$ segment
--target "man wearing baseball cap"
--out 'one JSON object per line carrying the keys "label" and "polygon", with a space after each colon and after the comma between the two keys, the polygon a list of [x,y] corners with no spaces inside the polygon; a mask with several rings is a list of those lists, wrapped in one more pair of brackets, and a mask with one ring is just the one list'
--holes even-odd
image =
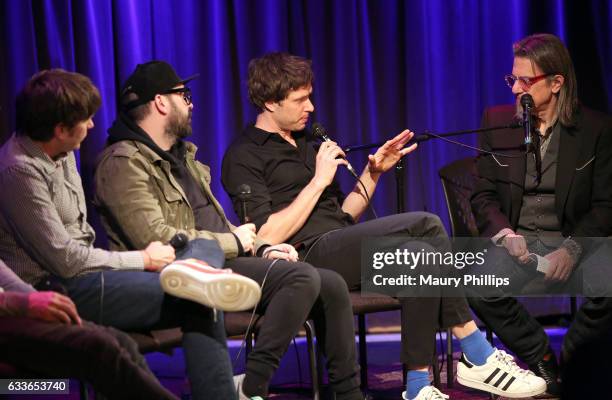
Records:
{"label": "man wearing baseball cap", "polygon": [[[94,247],[95,231],[87,222],[87,207],[74,153],[93,126],[93,117],[101,103],[99,91],[87,76],[58,69],[40,71],[30,79],[16,99],[16,132],[0,149],[0,186],[9,194],[0,197],[0,257],[24,281],[41,291],[64,291],[75,304],[81,318],[127,331],[144,331],[152,329],[181,327],[188,374],[194,399],[229,399],[235,396],[223,325],[216,322],[212,309],[165,294],[160,285],[160,271],[176,259],[193,258],[205,261],[216,267],[223,267],[224,256],[216,242],[202,240],[198,245],[175,251],[172,247],[158,241],[148,242],[134,251],[110,251]],[[77,345],[75,335],[68,334],[66,340],[73,345]],[[230,284],[236,280],[229,274],[225,274]],[[31,337],[40,333],[32,328]],[[154,398],[141,393],[140,398]]]}
{"label": "man wearing baseball cap", "polygon": [[265,321],[259,330],[257,343],[248,357],[245,374],[236,379],[239,399],[257,399],[267,397],[269,383],[285,350],[306,319],[313,318],[326,357],[330,382],[337,399],[362,399],[355,357],[353,316],[347,287],[343,279],[333,271],[313,268],[310,264],[297,261],[297,253],[293,246],[283,243],[271,246],[257,236],[254,224],[246,223],[237,227],[231,224],[210,189],[211,169],[195,160],[196,145],[183,140],[192,133],[191,120],[193,106],[189,89],[185,85],[190,79],[181,79],[166,62],[152,61],[138,66],[126,82],[119,98],[120,115],[109,130],[109,145],[101,155],[96,172],[96,200],[113,248],[124,250],[136,248],[151,240],[166,242],[176,234],[184,234],[192,241],[199,238],[215,240],[224,252],[226,267],[259,283],[262,287],[261,301],[256,308],[257,312],[265,315]]}

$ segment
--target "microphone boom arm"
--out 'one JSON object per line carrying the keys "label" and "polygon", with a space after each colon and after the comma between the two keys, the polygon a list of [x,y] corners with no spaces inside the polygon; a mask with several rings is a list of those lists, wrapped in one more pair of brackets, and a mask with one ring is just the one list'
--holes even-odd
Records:
{"label": "microphone boom arm", "polygon": [[[432,139],[449,137],[475,133],[480,133],[505,129],[518,129],[523,125],[519,122],[508,125],[485,128],[473,129],[454,131],[438,134],[433,134],[429,132],[425,132],[414,136],[409,143],[418,143],[428,141]],[[349,146],[343,149],[346,153],[356,151],[365,150],[382,146],[386,142],[378,142],[376,143],[361,145]]]}

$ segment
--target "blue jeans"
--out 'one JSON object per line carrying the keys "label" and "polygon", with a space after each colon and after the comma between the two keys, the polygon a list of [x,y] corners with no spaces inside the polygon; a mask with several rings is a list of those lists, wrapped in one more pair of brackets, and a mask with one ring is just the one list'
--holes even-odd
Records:
{"label": "blue jeans", "polygon": [[[235,399],[236,395],[232,377],[232,368],[227,350],[224,322],[222,313],[218,313],[215,321],[211,309],[198,304],[167,295],[163,292],[159,280],[159,274],[155,272],[135,271],[105,270],[67,279],[62,281],[82,317],[88,320],[127,331],[140,331],[176,327],[181,327],[183,331],[183,346],[192,392],[193,399]],[[189,242],[188,246],[177,253],[177,259],[198,258],[198,245],[207,242],[202,239]]]}

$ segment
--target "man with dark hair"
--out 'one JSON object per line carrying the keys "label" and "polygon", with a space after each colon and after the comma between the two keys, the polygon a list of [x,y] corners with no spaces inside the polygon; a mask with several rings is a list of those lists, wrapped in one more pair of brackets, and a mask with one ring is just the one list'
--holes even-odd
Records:
{"label": "man with dark hair", "polygon": [[[407,237],[403,245],[436,251],[430,244],[413,238],[427,238],[441,251],[451,251],[448,236],[439,218],[429,213],[408,213],[389,216],[361,223],[356,223],[366,208],[381,175],[395,165],[400,158],[414,150],[417,144],[403,148],[413,135],[408,129],[388,141],[374,154],[369,156],[368,163],[360,177],[363,186],[357,185],[346,198],[334,178],[339,165],[347,165],[343,152],[335,142],[323,142],[317,152],[315,138],[304,130],[309,116],[314,109],[310,99],[314,77],[308,60],[285,53],[271,53],[250,62],[248,87],[250,99],[260,110],[257,120],[230,146],[223,160],[222,181],[237,210],[240,204],[236,189],[242,183],[250,184],[252,191],[248,204],[251,217],[258,229],[258,234],[272,244],[287,240],[299,249],[301,259],[318,267],[338,271],[352,290],[361,285],[361,247],[363,238],[396,236]],[[441,399],[447,397],[429,383],[428,368],[434,356],[435,333],[438,328],[450,328],[460,340],[463,351],[462,365],[470,365],[458,371],[459,381],[465,385],[512,397],[524,397],[541,393],[546,386],[542,380],[521,370],[507,354],[490,346],[473,321],[465,298],[444,296],[437,292],[437,296],[419,297],[402,297],[402,360],[409,368],[404,399]],[[503,377],[490,383],[487,378],[494,370],[503,371]]]}
{"label": "man with dark hair", "polygon": [[[585,268],[595,248],[588,249],[589,237],[606,237],[612,233],[612,121],[610,117],[590,110],[578,104],[575,73],[569,53],[559,38],[550,34],[536,34],[525,38],[514,44],[514,61],[511,75],[504,77],[516,98],[516,105],[502,106],[484,110],[483,127],[507,125],[521,109],[521,98],[528,93],[533,99],[533,154],[524,154],[522,133],[511,131],[482,135],[482,147],[490,151],[507,154],[515,158],[501,159],[491,154],[484,154],[478,161],[478,180],[471,201],[480,233],[499,247],[490,249],[488,256],[495,262],[488,266],[487,273],[513,277],[513,285],[522,286],[542,276],[530,260],[536,253],[550,262],[544,278],[548,283],[556,284],[580,280],[588,297],[589,286],[594,284]],[[518,357],[528,364],[532,370],[547,380],[549,394],[559,393],[556,359],[543,328],[515,298],[506,296],[496,297],[470,297],[470,305],[478,315]],[[577,314],[564,339],[563,354],[565,359],[580,345],[612,331],[612,298],[588,298]],[[611,270],[608,265],[603,279],[608,282]],[[609,262],[599,256],[599,261]]]}
{"label": "man with dark hair", "polygon": [[28,136],[31,140],[39,142],[48,142],[54,138],[55,133],[52,128],[59,124],[67,128],[73,128],[78,124],[90,119],[100,107],[101,101],[99,91],[86,76],[55,69],[57,70],[46,70],[34,75],[23,90],[19,93],[16,99],[16,131],[20,134]]}
{"label": "man with dark hair", "polygon": [[77,378],[91,383],[96,390],[109,398],[130,400],[137,398],[177,400],[177,397],[160,385],[155,376],[149,369],[143,356],[139,353],[137,345],[128,335],[112,328],[99,326],[81,320],[74,304],[68,297],[56,292],[39,292],[21,280],[0,260],[0,346],[3,350],[0,354],[0,363],[8,363],[20,371],[48,378]]}
{"label": "man with dark hair", "polygon": [[190,90],[186,85],[190,79],[180,79],[170,65],[160,60],[138,65],[124,85],[119,103],[123,107],[109,131],[109,145],[102,154],[96,169],[96,201],[113,248],[123,250],[134,249],[151,240],[166,240],[180,232],[190,239],[204,238],[216,240],[224,253],[227,267],[262,284],[262,298],[255,311],[266,316],[253,350],[248,355],[245,374],[236,378],[239,399],[267,397],[270,380],[288,346],[306,319],[313,318],[326,357],[330,382],[337,399],[360,399],[358,368],[355,361],[355,351],[353,317],[347,287],[341,277],[331,271],[317,270],[307,263],[297,262],[297,253],[292,246],[281,243],[271,246],[255,235],[255,225],[248,223],[236,227],[231,224],[210,189],[210,168],[195,160],[196,146],[184,139],[191,134],[191,116],[193,107]]}
{"label": "man with dark hair", "polygon": [[[93,125],[93,114],[100,105],[100,97],[97,89],[88,78],[80,74],[54,69],[35,74],[20,93],[17,100],[18,130],[0,149],[0,186],[11,195],[0,196],[0,257],[26,282],[41,290],[64,288],[84,318],[98,323],[129,331],[181,326],[188,371],[194,399],[228,399],[234,396],[231,365],[228,357],[223,322],[214,320],[212,310],[165,294],[161,287],[158,272],[175,259],[174,249],[160,242],[144,243],[140,251],[109,251],[93,247],[95,236],[93,228],[87,223],[87,211],[82,185],[76,166],[74,150],[78,148]],[[194,257],[221,268],[223,262],[222,253],[214,241],[202,241],[178,252],[179,258]],[[213,274],[232,284],[235,280],[230,272],[217,271]]]}

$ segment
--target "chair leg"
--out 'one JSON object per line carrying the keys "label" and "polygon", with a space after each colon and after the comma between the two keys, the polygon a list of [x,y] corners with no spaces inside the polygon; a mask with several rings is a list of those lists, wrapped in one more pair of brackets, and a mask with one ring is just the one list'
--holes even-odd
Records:
{"label": "chair leg", "polygon": [[485,330],[486,334],[486,338],[492,346],[493,342],[493,334],[492,330],[488,327],[486,327]]}
{"label": "chair leg", "polygon": [[323,367],[325,364],[325,360],[322,353],[321,346],[318,344],[322,342],[317,338],[316,345],[315,344],[316,354],[317,374],[319,386],[320,389],[324,384],[323,369]]}
{"label": "chair leg", "polygon": [[[438,360],[438,356],[437,351],[434,351],[434,355],[432,365],[434,381],[434,386],[438,388],[441,388],[441,383],[440,370]],[[436,346],[435,345],[435,337],[434,339],[434,347],[438,347]]]}
{"label": "chair leg", "polygon": [[245,363],[248,356],[251,351],[252,351],[253,345],[253,340],[254,336],[252,331],[248,331],[245,336]]}
{"label": "chair leg", "polygon": [[366,326],[365,314],[358,314],[358,324],[359,346],[359,361],[360,367],[361,389],[365,391],[368,387],[367,360]]}
{"label": "chair leg", "polygon": [[252,324],[249,328],[245,333],[245,364],[249,354],[252,350],[253,348],[253,344],[256,339],[255,332],[255,327],[261,317],[262,316],[257,316],[254,320]]}
{"label": "chair leg", "polygon": [[453,356],[452,335],[452,331],[449,327],[446,332],[447,338],[447,377],[447,384],[448,388],[452,388],[454,383],[454,371]]}
{"label": "chair leg", "polygon": [[309,357],[310,371],[312,383],[313,396],[313,400],[319,400],[320,398],[319,378],[317,364],[317,352],[315,347],[314,340],[315,334],[314,327],[311,321],[307,321],[303,324],[306,332],[307,344]]}

